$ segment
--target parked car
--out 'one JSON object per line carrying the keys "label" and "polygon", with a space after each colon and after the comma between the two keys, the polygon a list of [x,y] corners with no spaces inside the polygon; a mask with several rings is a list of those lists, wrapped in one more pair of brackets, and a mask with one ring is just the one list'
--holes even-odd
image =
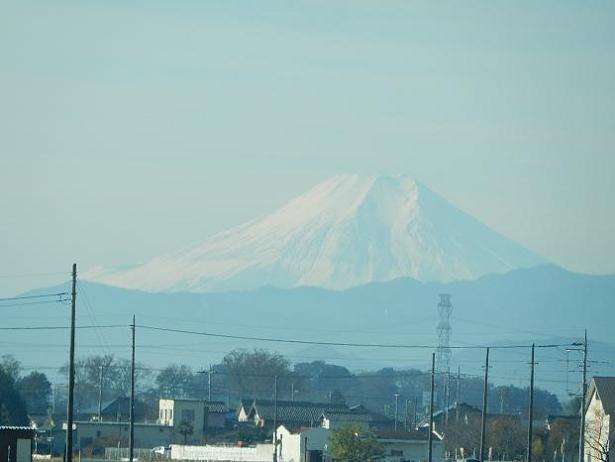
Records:
{"label": "parked car", "polygon": [[169,455],[171,450],[170,446],[158,446],[151,449],[152,454],[163,455],[161,456]]}

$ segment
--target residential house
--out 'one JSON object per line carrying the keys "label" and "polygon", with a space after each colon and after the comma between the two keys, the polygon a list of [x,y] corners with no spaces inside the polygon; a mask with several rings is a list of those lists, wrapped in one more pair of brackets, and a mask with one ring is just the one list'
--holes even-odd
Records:
{"label": "residential house", "polygon": [[[283,425],[277,429],[278,443],[277,449],[279,462],[312,462],[333,461],[328,454],[328,445],[332,430],[325,428],[307,428],[292,430]],[[383,462],[425,462],[428,458],[428,432],[423,431],[403,432],[379,432],[374,433],[384,452]],[[434,462],[443,462],[444,446],[441,436],[434,434],[432,444]]]}
{"label": "residential house", "polygon": [[[374,433],[378,441],[382,446],[384,453],[383,462],[424,462],[428,460],[429,439],[429,435],[428,431],[397,432],[386,432],[376,431]],[[444,444],[441,436],[434,432],[432,440],[432,460],[435,462],[440,462],[444,460]]]}
{"label": "residential house", "polygon": [[289,429],[282,424],[277,430],[278,444],[277,449],[279,462],[323,462],[323,453],[330,435],[330,430],[325,428],[306,428],[294,430]]}
{"label": "residential house", "polygon": [[366,413],[369,417],[369,426],[371,430],[386,431],[390,431],[394,430],[395,426],[394,419],[386,416],[377,412],[371,410],[362,405],[356,405],[349,408],[351,412],[355,414]]}
{"label": "residential house", "polygon": [[[118,397],[116,399],[102,403],[101,406],[100,420],[107,422],[120,422],[129,421],[130,417],[130,397]],[[152,409],[145,403],[139,400],[135,400],[134,407],[134,415],[135,421],[144,422],[152,415]],[[95,406],[79,413],[78,420],[98,420],[98,406]]]}
{"label": "residential house", "polygon": [[585,403],[585,428],[584,439],[585,443],[584,462],[605,462],[612,459],[614,446],[613,441],[615,433],[615,377],[594,377],[589,388]]}
{"label": "residential house", "polygon": [[238,422],[244,423],[249,421],[248,413],[249,415],[253,402],[254,404],[254,399],[240,399],[236,412],[236,417]]}
{"label": "residential house", "polygon": [[[433,412],[433,430],[440,433],[443,432],[445,425],[450,422],[457,424],[459,423],[467,425],[472,425],[473,421],[481,418],[482,410],[463,402],[455,402],[446,408]],[[429,428],[429,416],[427,416],[419,423],[418,427],[424,429]]]}
{"label": "residential house", "polygon": [[173,442],[182,442],[186,444],[198,444],[203,440],[203,436],[210,431],[216,431],[225,428],[225,424],[227,408],[225,402],[191,399],[159,399],[159,412],[158,423],[164,425],[170,426],[174,428],[174,435]]}
{"label": "residential house", "polygon": [[[317,403],[302,401],[286,401],[278,400],[276,405],[273,400],[262,400],[258,399],[254,400],[247,415],[246,421],[251,421],[254,425],[262,427],[272,427],[275,419],[278,425],[284,425],[288,428],[311,427],[319,426],[321,418],[324,412],[334,410],[347,411],[350,409],[344,404],[322,403]],[[277,412],[274,411],[277,405]]]}
{"label": "residential house", "polygon": [[[73,440],[75,444],[75,450],[85,450],[92,447],[95,455],[101,455],[105,447],[128,447],[129,433],[130,431],[129,422],[79,421],[74,423],[75,429]],[[134,423],[134,443],[136,448],[152,448],[158,446],[165,446],[174,441],[174,428],[170,426],[151,423]]]}
{"label": "residential house", "polygon": [[324,411],[319,420],[320,426],[331,431],[345,425],[358,425],[364,431],[370,430],[371,426],[372,415],[367,410],[363,409],[352,410],[350,409],[334,409]]}

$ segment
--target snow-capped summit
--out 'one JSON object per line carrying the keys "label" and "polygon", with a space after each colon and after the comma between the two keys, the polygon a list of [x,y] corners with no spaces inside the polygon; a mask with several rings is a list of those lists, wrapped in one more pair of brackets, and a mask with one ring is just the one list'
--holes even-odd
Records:
{"label": "snow-capped summit", "polygon": [[543,259],[490,229],[411,178],[340,175],[323,182],[270,214],[209,237],[196,246],[168,255],[155,258],[145,264],[126,270],[93,270],[85,274],[84,278],[111,285],[148,291],[189,291],[198,292],[247,289],[268,285],[280,287],[310,286],[343,289],[371,282],[407,277],[423,281],[446,281],[478,278],[483,275],[543,264]]}

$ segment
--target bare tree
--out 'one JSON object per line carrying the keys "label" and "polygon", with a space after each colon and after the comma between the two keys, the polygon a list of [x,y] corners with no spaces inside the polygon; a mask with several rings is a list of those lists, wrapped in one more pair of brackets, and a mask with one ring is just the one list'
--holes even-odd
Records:
{"label": "bare tree", "polygon": [[609,430],[609,418],[600,406],[596,406],[593,411],[591,416],[587,419],[586,424],[585,443],[586,447],[591,453],[591,458],[603,462],[609,462],[610,450],[612,446],[613,440],[612,434]]}

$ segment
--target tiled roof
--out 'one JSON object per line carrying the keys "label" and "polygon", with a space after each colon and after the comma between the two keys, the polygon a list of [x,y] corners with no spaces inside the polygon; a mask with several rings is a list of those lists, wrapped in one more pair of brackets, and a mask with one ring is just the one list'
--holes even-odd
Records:
{"label": "tiled roof", "polygon": [[228,410],[225,402],[223,401],[205,401],[204,403],[210,413],[226,413]]}
{"label": "tiled roof", "polygon": [[327,410],[320,416],[330,420],[340,422],[340,421],[355,422],[364,422],[368,423],[372,420],[370,414],[364,411],[353,412],[352,410],[348,409],[340,410],[342,409],[335,409],[333,410]]}
{"label": "tiled roof", "polygon": [[[320,403],[316,403],[300,401],[277,401],[277,419],[279,423],[287,422],[288,423],[304,423],[317,422],[325,411],[342,411],[350,412],[348,408],[345,404]],[[268,421],[273,419],[274,415],[274,402],[271,400],[255,400],[250,411],[250,415],[258,414],[259,417]]]}
{"label": "tiled roof", "polygon": [[[123,416],[129,416],[130,412],[130,397],[118,397],[102,409],[101,415],[107,417],[115,417],[119,414]],[[135,400],[134,405],[134,409],[135,417],[143,417],[149,413],[149,406],[140,400]]]}
{"label": "tiled roof", "polygon": [[4,434],[18,433],[16,436],[21,435],[25,437],[30,436],[34,437],[36,430],[35,428],[26,426],[16,426],[0,425],[0,433],[6,433]]}

